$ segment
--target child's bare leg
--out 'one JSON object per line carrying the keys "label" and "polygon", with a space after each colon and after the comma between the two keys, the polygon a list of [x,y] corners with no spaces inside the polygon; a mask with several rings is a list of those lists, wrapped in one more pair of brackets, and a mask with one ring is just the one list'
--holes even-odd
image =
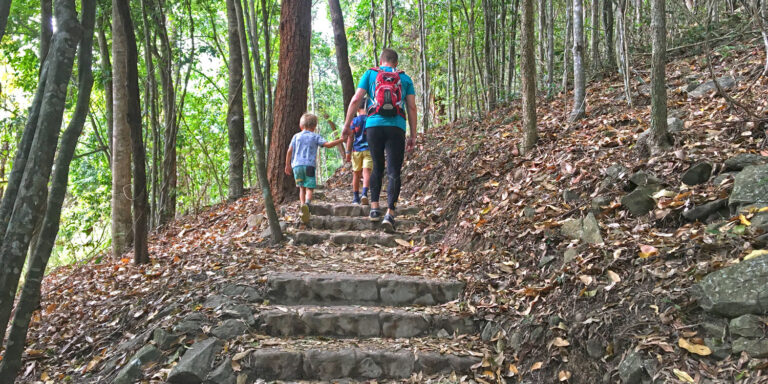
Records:
{"label": "child's bare leg", "polygon": [[305,199],[304,203],[306,203],[311,202],[312,198],[313,190],[312,188],[304,188],[305,190]]}
{"label": "child's bare leg", "polygon": [[355,192],[359,192],[360,190],[360,184],[361,172],[359,171],[355,171],[357,172],[353,172],[353,180],[352,185],[354,193]]}
{"label": "child's bare leg", "polygon": [[299,187],[299,196],[300,202],[302,205],[305,204],[306,200],[305,195],[306,188],[304,187]]}
{"label": "child's bare leg", "polygon": [[370,187],[370,185],[371,169],[365,168],[364,167],[362,171],[363,187],[366,189]]}

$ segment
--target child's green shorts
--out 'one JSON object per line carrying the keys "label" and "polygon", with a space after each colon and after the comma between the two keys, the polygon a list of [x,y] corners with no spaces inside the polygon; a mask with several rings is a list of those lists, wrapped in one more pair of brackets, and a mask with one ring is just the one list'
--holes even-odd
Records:
{"label": "child's green shorts", "polygon": [[316,174],[315,176],[316,168],[313,166],[297,166],[293,168],[293,173],[294,177],[297,187],[303,187],[312,189],[316,188]]}

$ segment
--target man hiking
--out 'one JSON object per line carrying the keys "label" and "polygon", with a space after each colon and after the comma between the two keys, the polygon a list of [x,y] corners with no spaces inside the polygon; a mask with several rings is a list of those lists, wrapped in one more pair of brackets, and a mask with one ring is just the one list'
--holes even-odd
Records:
{"label": "man hiking", "polygon": [[[411,152],[415,145],[417,117],[417,111],[413,81],[402,71],[397,70],[398,55],[394,50],[385,48],[380,57],[380,66],[367,70],[358,84],[358,88],[348,107],[343,131],[345,136],[351,134],[350,125],[357,113],[358,107],[365,100],[368,107],[368,116],[365,129],[373,165],[371,177],[370,220],[375,221],[381,220],[381,212],[378,208],[386,157],[388,184],[387,210],[382,221],[382,228],[389,233],[395,230],[395,212],[401,186],[401,169],[403,164],[405,151]],[[406,141],[406,117],[410,131],[410,136]]]}

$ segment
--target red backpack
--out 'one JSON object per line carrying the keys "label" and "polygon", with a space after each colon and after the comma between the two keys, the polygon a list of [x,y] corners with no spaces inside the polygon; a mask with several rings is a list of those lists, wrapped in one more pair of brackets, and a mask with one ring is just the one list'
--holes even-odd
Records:
{"label": "red backpack", "polygon": [[400,76],[405,72],[396,70],[393,72],[387,72],[380,68],[369,68],[377,73],[374,93],[372,97],[373,102],[368,111],[368,115],[378,115],[388,117],[400,116],[405,118],[403,93]]}

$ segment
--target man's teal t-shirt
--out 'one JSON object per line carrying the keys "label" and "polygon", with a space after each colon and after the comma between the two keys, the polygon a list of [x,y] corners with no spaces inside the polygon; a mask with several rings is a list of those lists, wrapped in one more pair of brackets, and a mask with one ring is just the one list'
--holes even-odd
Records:
{"label": "man's teal t-shirt", "polygon": [[[402,116],[387,117],[383,117],[379,115],[369,115],[366,124],[366,128],[381,126],[396,126],[406,131],[406,121]],[[358,88],[366,90],[368,95],[367,102],[367,107],[373,104],[372,99],[375,92],[375,83],[378,72],[368,69],[359,81]],[[412,79],[407,75],[403,73],[400,76],[404,99],[407,95],[415,95],[414,85]],[[388,72],[392,72],[395,70],[392,67],[382,66],[381,69]]]}

